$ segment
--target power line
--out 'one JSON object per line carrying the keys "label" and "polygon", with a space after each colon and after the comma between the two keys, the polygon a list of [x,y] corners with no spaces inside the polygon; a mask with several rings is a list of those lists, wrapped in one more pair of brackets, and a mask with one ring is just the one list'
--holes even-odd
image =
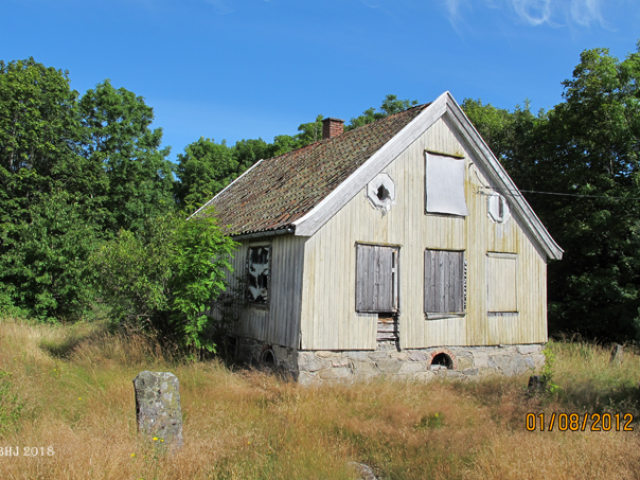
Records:
{"label": "power line", "polygon": [[521,192],[541,194],[563,196],[581,197],[588,198],[596,198],[619,199],[640,200],[640,197],[619,197],[615,196],[595,195],[590,195],[574,194],[564,193],[546,192],[527,190],[521,190]]}
{"label": "power line", "polygon": [[559,196],[566,196],[588,198],[622,199],[635,200],[640,200],[640,197],[620,197],[616,196],[594,195],[572,194],[568,193],[546,192],[530,190],[509,191],[505,191],[500,189],[491,189],[497,191],[506,195],[513,196],[522,196],[519,192],[529,193],[550,195]]}

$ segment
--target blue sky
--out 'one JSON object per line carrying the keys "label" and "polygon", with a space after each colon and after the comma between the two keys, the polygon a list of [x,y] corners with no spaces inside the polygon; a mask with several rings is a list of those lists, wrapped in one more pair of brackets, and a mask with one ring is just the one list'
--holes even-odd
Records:
{"label": "blue sky", "polygon": [[509,109],[529,98],[533,109],[549,108],[561,101],[561,81],[570,77],[582,50],[604,46],[621,59],[634,50],[640,35],[640,4],[639,0],[125,0],[0,0],[3,22],[0,31],[0,59],[7,61],[32,57],[45,65],[69,70],[73,88],[82,93],[108,77],[116,87],[123,87],[144,97],[155,113],[154,127],[164,128],[164,145],[172,146],[172,159],[190,143],[203,136],[232,144],[239,139],[261,137],[270,142],[277,134],[295,134],[300,123],[313,121],[318,114],[349,120],[367,108],[378,105],[389,92],[424,104],[448,89],[460,103],[466,96]]}

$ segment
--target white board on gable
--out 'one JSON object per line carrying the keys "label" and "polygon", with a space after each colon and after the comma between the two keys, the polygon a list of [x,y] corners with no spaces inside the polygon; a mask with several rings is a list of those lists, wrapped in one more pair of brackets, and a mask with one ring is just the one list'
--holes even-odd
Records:
{"label": "white board on gable", "polygon": [[448,156],[425,152],[426,164],[426,212],[465,216],[469,215],[465,197],[465,160]]}

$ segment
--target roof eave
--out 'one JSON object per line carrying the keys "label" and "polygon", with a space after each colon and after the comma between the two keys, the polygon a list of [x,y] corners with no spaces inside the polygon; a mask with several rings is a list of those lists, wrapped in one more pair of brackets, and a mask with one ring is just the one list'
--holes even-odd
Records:
{"label": "roof eave", "polygon": [[235,240],[246,240],[276,236],[284,235],[289,234],[293,234],[295,230],[291,225],[286,227],[273,230],[268,230],[238,234],[234,235],[234,234],[229,235]]}

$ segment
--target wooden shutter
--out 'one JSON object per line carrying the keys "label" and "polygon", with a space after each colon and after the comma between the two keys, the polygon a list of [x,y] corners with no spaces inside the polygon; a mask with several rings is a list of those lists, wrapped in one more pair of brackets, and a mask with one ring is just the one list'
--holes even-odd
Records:
{"label": "wooden shutter", "polygon": [[464,252],[436,250],[425,250],[425,278],[424,305],[425,313],[460,314],[465,312],[465,271]]}
{"label": "wooden shutter", "polygon": [[397,249],[390,247],[363,245],[357,245],[356,272],[356,311],[368,313],[393,312],[397,311],[395,296],[396,298],[397,268],[394,264],[397,260]]}

